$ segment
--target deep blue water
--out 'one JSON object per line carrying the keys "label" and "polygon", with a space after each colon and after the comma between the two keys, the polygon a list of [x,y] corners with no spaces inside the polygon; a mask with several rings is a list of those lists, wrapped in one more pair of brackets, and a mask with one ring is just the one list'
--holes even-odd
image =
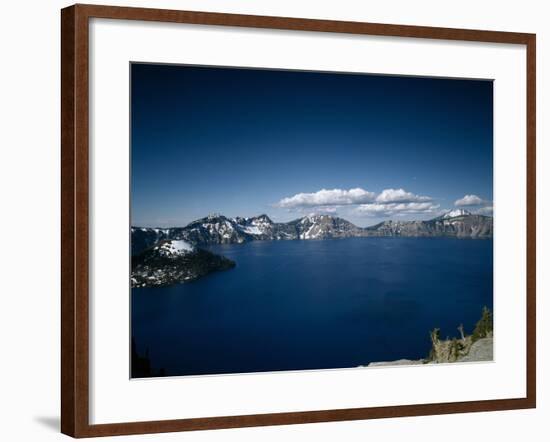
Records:
{"label": "deep blue water", "polygon": [[167,375],[186,375],[352,367],[378,361],[425,357],[430,349],[429,330],[440,326],[442,336],[456,336],[461,322],[469,333],[480,316],[483,305],[493,309],[493,240],[470,240],[447,238],[351,238],[338,240],[253,242],[240,245],[215,246],[210,250],[236,260],[237,268],[212,274],[194,282],[165,288],[132,289],[132,331],[139,353],[147,351],[154,369],[164,368]]}

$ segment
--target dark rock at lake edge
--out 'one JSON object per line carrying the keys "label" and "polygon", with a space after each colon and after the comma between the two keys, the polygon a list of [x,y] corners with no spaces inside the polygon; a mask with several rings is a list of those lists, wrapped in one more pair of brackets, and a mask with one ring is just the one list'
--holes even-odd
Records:
{"label": "dark rock at lake edge", "polygon": [[480,239],[493,237],[493,218],[489,216],[476,215],[464,210],[452,211],[431,220],[423,221],[386,221],[369,227],[361,228],[344,219],[327,215],[310,215],[285,223],[275,223],[266,214],[249,218],[228,218],[222,215],[212,215],[192,222],[184,227],[162,228],[132,227],[131,234],[132,254],[136,255],[162,240],[184,240],[195,246],[202,246],[220,244],[237,244],[257,240],[305,240],[360,237],[450,237]]}
{"label": "dark rock at lake edge", "polygon": [[183,240],[169,240],[162,241],[132,257],[131,288],[150,287],[163,287],[193,281],[210,273],[235,267],[235,262],[227,258],[196,247]]}
{"label": "dark rock at lake edge", "polygon": [[148,349],[145,351],[145,355],[140,355],[137,350],[135,339],[132,336],[131,355],[131,378],[161,377],[162,377],[167,375],[166,371],[162,368],[158,370],[153,369],[150,361]]}

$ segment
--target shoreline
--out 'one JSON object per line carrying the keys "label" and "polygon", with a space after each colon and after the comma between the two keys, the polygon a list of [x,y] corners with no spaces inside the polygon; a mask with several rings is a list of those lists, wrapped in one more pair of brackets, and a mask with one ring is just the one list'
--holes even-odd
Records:
{"label": "shoreline", "polygon": [[382,361],[372,362],[366,365],[362,365],[358,367],[379,367],[429,365],[462,363],[475,362],[490,362],[494,361],[493,352],[493,336],[480,339],[474,343],[472,345],[467,353],[459,357],[454,361],[445,361],[439,362],[426,359],[411,360],[409,359],[402,359],[391,361]]}

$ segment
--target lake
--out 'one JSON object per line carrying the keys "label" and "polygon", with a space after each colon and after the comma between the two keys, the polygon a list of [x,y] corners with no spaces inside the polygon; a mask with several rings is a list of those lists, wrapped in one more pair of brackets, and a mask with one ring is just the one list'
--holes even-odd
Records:
{"label": "lake", "polygon": [[153,369],[164,369],[167,375],[190,375],[356,367],[371,362],[426,357],[430,349],[429,331],[436,327],[441,328],[441,337],[458,336],[457,326],[462,323],[469,334],[480,317],[483,305],[493,309],[493,241],[449,238],[351,238],[331,240],[291,241],[258,241],[241,244],[215,246],[208,249],[236,261],[235,269],[211,274],[194,282],[163,288],[132,289],[132,331],[139,354],[148,353]]}

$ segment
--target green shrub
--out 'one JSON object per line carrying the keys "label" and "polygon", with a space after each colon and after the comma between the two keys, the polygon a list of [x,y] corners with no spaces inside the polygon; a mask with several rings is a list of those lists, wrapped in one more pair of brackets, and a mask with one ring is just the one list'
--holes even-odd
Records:
{"label": "green shrub", "polygon": [[425,362],[428,362],[435,361],[437,357],[436,350],[436,346],[440,339],[440,328],[436,328],[429,332],[430,337],[431,345],[430,351],[427,357],[426,359],[425,357]]}
{"label": "green shrub", "polygon": [[463,345],[455,338],[454,337],[451,341],[449,349],[449,361],[452,362],[456,361],[460,355],[460,351],[463,349]]}
{"label": "green shrub", "polygon": [[491,312],[487,307],[483,307],[481,319],[477,323],[472,334],[472,341],[474,342],[480,339],[488,336],[493,330],[493,316]]}

